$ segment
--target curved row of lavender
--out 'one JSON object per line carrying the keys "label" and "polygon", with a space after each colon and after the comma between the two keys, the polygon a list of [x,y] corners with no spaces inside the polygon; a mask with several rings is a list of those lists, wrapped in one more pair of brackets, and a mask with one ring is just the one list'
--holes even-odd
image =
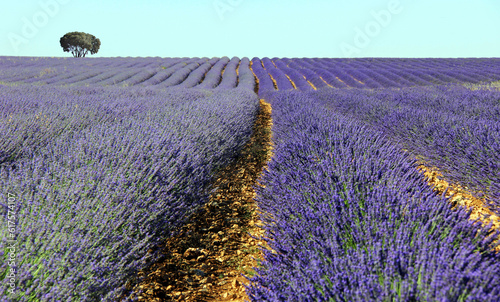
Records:
{"label": "curved row of lavender", "polygon": [[[133,69],[138,70],[146,68],[151,68],[168,67],[176,63],[192,60],[195,58],[80,58],[83,60],[75,60],[75,58],[54,58],[32,57],[0,57],[0,82],[9,83],[15,83],[19,82],[45,84],[57,83],[61,80],[73,77],[79,77],[83,73],[87,73],[88,77],[95,76],[111,70],[120,71]],[[60,84],[67,84],[73,82],[66,82]],[[80,80],[80,78],[75,78],[75,80]]]}
{"label": "curved row of lavender", "polygon": [[238,57],[233,57],[228,63],[222,71],[221,74],[221,81],[217,87],[214,89],[226,89],[236,87],[238,80],[237,70],[240,63],[240,61]]}
{"label": "curved row of lavender", "polygon": [[[116,296],[124,292],[126,281],[134,284],[137,271],[145,267],[160,255],[146,252],[184,223],[185,218],[208,200],[214,173],[232,161],[249,138],[259,104],[257,96],[250,89],[235,89],[214,91],[174,88],[165,91],[140,87],[68,87],[19,85],[12,87],[0,85],[0,192],[16,195],[16,260],[16,297],[8,294],[9,282],[0,282],[0,301],[114,301]],[[6,259],[8,251],[7,204],[0,200],[0,259]],[[0,260],[0,271],[4,279],[8,263]]]}
{"label": "curved row of lavender", "polygon": [[358,59],[282,58],[276,58],[270,59],[266,57],[261,59],[257,58],[252,59],[252,66],[259,70],[256,74],[259,81],[264,83],[263,87],[258,89],[260,94],[277,89],[266,84],[271,77],[276,81],[278,90],[286,90],[295,89],[308,91],[312,89],[327,88],[367,88],[371,89],[392,87],[397,88],[412,86],[423,86],[453,83],[488,83],[500,80],[500,59],[496,58],[488,59],[471,58],[461,59],[395,59],[374,58]]}
{"label": "curved row of lavender", "polygon": [[[386,59],[380,58],[366,59],[272,58],[252,58],[252,67],[256,68],[260,82],[264,85],[260,92],[277,89],[282,90],[296,89],[307,90],[329,87],[334,88],[371,88],[419,86],[452,83],[485,83],[500,80],[500,59]],[[0,82],[14,84],[19,83],[69,85],[88,85],[151,86],[162,88],[175,86],[211,89],[221,86],[217,89],[234,88],[238,83],[238,68],[248,65],[248,58],[214,58],[39,58],[0,57]],[[266,87],[271,77],[276,83],[277,87]]]}
{"label": "curved row of lavender", "polygon": [[226,57],[220,58],[168,58],[164,59],[156,58],[80,58],[76,59],[66,58],[34,58],[0,57],[0,83],[11,85],[29,84],[34,85],[81,86],[90,86],[94,85],[107,86],[151,86],[155,88],[163,89],[172,87],[206,89],[228,89],[238,87],[246,87],[254,90],[255,82],[253,75],[249,77],[248,72],[244,71],[242,76],[246,77],[245,84],[240,85],[239,69],[244,70],[249,70],[249,59],[234,57],[230,60]]}
{"label": "curved row of lavender", "polygon": [[278,89],[285,90],[294,89],[294,87],[291,83],[289,79],[287,78],[286,74],[281,71],[278,69],[276,67],[271,60],[267,58],[263,58],[261,61],[263,66],[265,70],[275,81],[278,88]]}
{"label": "curved row of lavender", "polygon": [[321,104],[340,114],[365,122],[397,142],[414,155],[424,159],[431,166],[438,167],[447,179],[467,187],[480,198],[486,198],[492,210],[500,216],[500,91],[485,89],[471,90],[459,85],[446,86],[431,86],[396,90],[390,89],[370,91],[360,89],[354,90],[324,90],[311,93],[311,96]]}
{"label": "curved row of lavender", "polygon": [[237,70],[238,76],[238,83],[237,87],[246,88],[255,91],[256,87],[256,81],[255,76],[250,67],[250,60],[247,58],[242,58]]}
{"label": "curved row of lavender", "polygon": [[271,91],[275,91],[276,89],[273,82],[271,78],[267,72],[262,65],[261,60],[257,58],[253,58],[251,62],[251,68],[255,76],[258,83],[258,92],[259,96],[261,96],[263,92]]}
{"label": "curved row of lavender", "polygon": [[470,214],[462,208],[454,211],[444,197],[436,196],[416,168],[416,163],[395,144],[362,123],[322,107],[313,95],[297,91],[265,94],[273,108],[273,129],[274,155],[263,177],[264,188],[258,186],[258,200],[261,210],[268,244],[276,253],[265,250],[265,257],[247,289],[251,301],[500,301],[500,254],[494,252],[494,239],[500,236],[499,231],[488,237],[488,230],[468,220]]}

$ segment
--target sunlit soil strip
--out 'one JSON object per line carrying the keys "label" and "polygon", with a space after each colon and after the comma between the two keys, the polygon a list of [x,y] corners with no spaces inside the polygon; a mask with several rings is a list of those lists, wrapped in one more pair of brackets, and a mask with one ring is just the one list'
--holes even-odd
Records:
{"label": "sunlit soil strip", "polygon": [[268,73],[273,83],[275,89],[278,90],[279,90],[278,87],[276,80],[272,77],[272,75]]}
{"label": "sunlit soil strip", "polygon": [[325,84],[331,88],[333,88],[335,87],[331,85],[320,76],[319,77]]}
{"label": "sunlit soil strip", "polygon": [[[260,261],[264,258],[259,246],[269,248],[264,240],[264,232],[263,225],[260,219],[260,212],[257,205],[254,200],[256,194],[252,187],[254,185],[261,186],[258,181],[264,169],[267,169],[267,162],[271,159],[272,155],[271,131],[272,123],[271,115],[272,109],[270,104],[261,99],[260,102],[261,109],[256,122],[251,143],[246,150],[247,161],[242,163],[250,172],[248,177],[244,177],[242,181],[247,187],[246,191],[249,196],[248,202],[250,217],[249,221],[245,227],[241,227],[239,231],[241,235],[242,239],[239,243],[239,247],[233,255],[228,255],[226,262],[236,263],[226,271],[226,275],[221,279],[217,286],[213,288],[211,299],[207,300],[215,302],[236,301],[241,302],[249,300],[244,286],[249,284],[249,280],[240,275],[251,276],[255,273],[253,268],[258,266]],[[260,239],[253,239],[252,237]]]}
{"label": "sunlit soil strip", "polygon": [[255,85],[254,90],[255,94],[257,94],[258,96],[259,88],[259,80],[257,76],[255,74],[252,68],[253,62],[251,61],[250,60],[249,67],[254,77],[255,81]]}
{"label": "sunlit soil strip", "polygon": [[306,82],[311,86],[312,86],[313,89],[316,90],[318,89],[314,86],[314,84],[309,81]]}
{"label": "sunlit soil strip", "polygon": [[[451,199],[452,205],[455,207],[459,205],[465,206],[468,210],[472,208],[470,219],[474,221],[478,219],[486,225],[492,222],[492,226],[496,230],[500,229],[500,218],[496,215],[487,207],[485,202],[482,200],[473,196],[467,189],[459,185],[450,184],[446,181],[441,173],[435,168],[430,168],[424,165],[419,165],[418,170],[426,177],[428,185],[434,187],[434,191],[441,195],[447,188],[446,197],[454,196]],[[495,249],[500,252],[500,245]]]}
{"label": "sunlit soil strip", "polygon": [[348,85],[338,77],[336,77],[336,79],[348,87],[350,86]]}
{"label": "sunlit soil strip", "polygon": [[295,84],[289,76],[285,74],[288,79],[294,88],[294,89],[298,89],[297,88]]}
{"label": "sunlit soil strip", "polygon": [[365,84],[361,81],[352,76],[350,77],[352,78],[359,83],[363,85]]}
{"label": "sunlit soil strip", "polygon": [[239,84],[239,69],[241,64],[241,60],[240,60],[237,67],[236,66],[237,81],[236,88]]}
{"label": "sunlit soil strip", "polygon": [[318,89],[314,86],[313,82],[312,84],[309,80],[308,81],[305,75],[303,75],[303,77],[311,87],[315,90],[316,90]]}
{"label": "sunlit soil strip", "polygon": [[264,259],[259,246],[268,247],[263,239],[264,232],[257,205],[253,198],[257,195],[253,188],[266,165],[272,156],[271,133],[271,105],[260,99],[260,110],[254,125],[254,131],[248,143],[235,163],[222,170],[214,184],[215,191],[201,211],[192,216],[188,223],[181,229],[179,235],[166,239],[161,248],[163,256],[148,269],[140,272],[137,276],[146,278],[132,289],[137,293],[141,290],[139,301],[244,301],[248,299],[244,286],[248,281],[242,274],[249,276],[254,274],[253,268],[258,266],[257,259]]}

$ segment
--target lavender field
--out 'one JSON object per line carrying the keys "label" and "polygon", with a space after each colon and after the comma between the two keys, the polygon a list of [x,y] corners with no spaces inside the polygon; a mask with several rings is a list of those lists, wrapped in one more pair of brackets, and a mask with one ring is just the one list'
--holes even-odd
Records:
{"label": "lavender field", "polygon": [[[237,159],[251,135],[261,98],[272,105],[273,154],[259,184],[255,186],[268,248],[262,247],[264,256],[245,288],[250,301],[500,301],[500,90],[500,59],[408,59],[386,58],[341,59],[313,58],[86,58],[0,57],[0,249],[0,301],[117,301],[120,295],[134,296],[129,286],[139,271],[160,258],[160,253],[147,253],[164,239],[174,235],[209,199],[217,173]],[[465,188],[489,215],[490,225],[472,216],[466,200],[458,203],[431,187],[418,169],[419,164],[438,169],[449,183]],[[16,270],[15,283],[9,282],[11,271]],[[9,264],[14,254],[17,266]]]}

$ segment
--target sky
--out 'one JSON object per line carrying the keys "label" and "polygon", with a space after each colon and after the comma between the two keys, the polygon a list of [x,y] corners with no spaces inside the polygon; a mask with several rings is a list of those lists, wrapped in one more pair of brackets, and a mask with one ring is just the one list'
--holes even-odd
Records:
{"label": "sky", "polygon": [[316,57],[341,58],[358,57],[404,57],[411,58],[500,57],[500,0],[310,0],[306,1],[288,0],[122,0],[0,0],[0,56],[31,56],[72,57],[71,53],[63,52],[58,40],[66,33],[76,31],[92,34],[101,40],[101,48],[92,57],[249,57],[289,58]]}

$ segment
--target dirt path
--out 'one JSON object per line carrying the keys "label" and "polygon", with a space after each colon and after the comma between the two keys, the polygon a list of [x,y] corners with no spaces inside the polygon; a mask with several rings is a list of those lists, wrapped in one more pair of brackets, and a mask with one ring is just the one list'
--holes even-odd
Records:
{"label": "dirt path", "polygon": [[224,169],[214,186],[219,189],[210,197],[210,202],[185,225],[178,236],[167,239],[162,247],[163,255],[160,262],[153,264],[148,270],[139,272],[140,277],[146,276],[145,280],[132,289],[137,293],[142,290],[139,301],[242,301],[248,300],[244,286],[249,281],[240,274],[251,275],[255,272],[251,269],[259,264],[254,259],[263,259],[258,245],[265,245],[265,241],[252,238],[252,236],[260,238],[263,234],[256,203],[253,199],[255,195],[253,187],[271,155],[271,106],[261,99],[260,109],[250,142],[244,149],[236,163]]}
{"label": "dirt path", "polygon": [[[428,185],[434,186],[434,191],[441,195],[447,189],[446,196],[447,197],[453,196],[451,200],[453,208],[459,205],[465,206],[468,209],[472,208],[471,220],[475,220],[478,219],[486,224],[486,225],[492,222],[493,228],[496,230],[500,229],[500,217],[496,215],[489,209],[484,201],[475,197],[465,188],[459,185],[455,185],[448,183],[438,169],[429,167],[422,164],[417,169],[426,176]],[[495,249],[500,253],[500,245]]]}

